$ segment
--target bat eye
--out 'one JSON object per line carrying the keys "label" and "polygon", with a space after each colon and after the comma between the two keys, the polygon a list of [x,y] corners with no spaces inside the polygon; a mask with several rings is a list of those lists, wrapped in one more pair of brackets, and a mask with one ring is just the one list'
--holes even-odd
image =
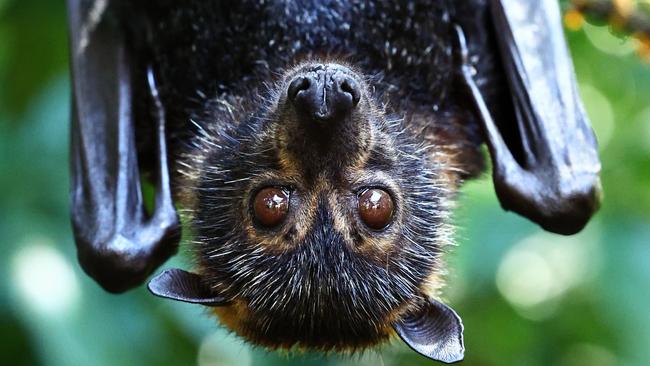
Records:
{"label": "bat eye", "polygon": [[391,196],[385,191],[381,189],[373,188],[364,190],[359,196],[358,201],[358,206],[359,214],[363,222],[370,228],[376,230],[384,229],[390,222],[393,216],[394,206]]}
{"label": "bat eye", "polygon": [[268,187],[259,190],[254,199],[253,209],[256,220],[265,227],[274,227],[280,224],[284,220],[287,215],[289,206],[290,194],[288,190],[276,187]]}

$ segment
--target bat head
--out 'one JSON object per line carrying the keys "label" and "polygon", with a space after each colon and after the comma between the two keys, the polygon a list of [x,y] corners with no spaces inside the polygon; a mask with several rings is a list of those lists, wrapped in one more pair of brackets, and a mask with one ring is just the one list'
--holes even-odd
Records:
{"label": "bat head", "polygon": [[[402,325],[400,335],[407,338],[410,333],[404,319],[429,314],[440,286],[441,255],[450,238],[451,229],[447,219],[454,183],[450,169],[436,155],[420,136],[407,128],[402,119],[389,115],[379,105],[366,78],[350,67],[335,63],[308,62],[291,69],[277,82],[265,107],[227,129],[204,129],[195,143],[200,153],[188,154],[188,164],[197,167],[184,173],[193,180],[193,222],[198,270],[203,294],[218,294],[225,304],[215,309],[222,322],[249,341],[272,348],[301,347],[322,350],[356,350],[381,342],[393,334],[396,324]],[[445,317],[459,325],[453,311]],[[433,311],[442,317],[444,312]]]}

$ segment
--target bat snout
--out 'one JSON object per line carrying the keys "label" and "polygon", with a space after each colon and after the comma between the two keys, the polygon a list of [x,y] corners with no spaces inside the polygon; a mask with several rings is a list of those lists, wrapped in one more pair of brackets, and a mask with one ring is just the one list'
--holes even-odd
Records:
{"label": "bat snout", "polygon": [[273,136],[278,153],[285,167],[291,166],[306,176],[310,176],[324,172],[339,174],[343,168],[355,162],[369,150],[372,142],[371,135],[383,116],[378,110],[369,87],[363,75],[351,68],[336,63],[324,62],[308,62],[287,70],[275,94],[279,97],[274,107],[268,114],[271,127],[274,131]]}
{"label": "bat snout", "polygon": [[353,72],[343,66],[334,64],[322,65],[318,64],[309,67],[298,73],[289,83],[287,94],[288,100],[298,113],[303,123],[310,123],[335,122],[344,119],[358,105],[361,95],[361,88],[353,76]]}

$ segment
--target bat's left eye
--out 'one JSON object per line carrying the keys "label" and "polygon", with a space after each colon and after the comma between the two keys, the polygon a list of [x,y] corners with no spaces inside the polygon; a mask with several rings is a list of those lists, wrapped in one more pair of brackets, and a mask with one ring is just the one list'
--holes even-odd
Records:
{"label": "bat's left eye", "polygon": [[393,217],[394,207],[393,201],[389,193],[381,189],[375,188],[363,190],[358,198],[358,208],[360,217],[366,226],[374,230],[379,230],[383,229],[389,225]]}
{"label": "bat's left eye", "polygon": [[253,204],[253,209],[256,220],[264,226],[270,228],[281,224],[287,215],[289,207],[290,194],[288,190],[276,187],[266,187],[257,192]]}

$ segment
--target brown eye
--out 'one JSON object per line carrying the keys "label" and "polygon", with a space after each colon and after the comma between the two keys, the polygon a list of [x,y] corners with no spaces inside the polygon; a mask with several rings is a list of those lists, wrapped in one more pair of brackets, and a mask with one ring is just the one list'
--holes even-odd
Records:
{"label": "brown eye", "polygon": [[260,190],[255,197],[253,207],[255,217],[260,224],[267,227],[273,227],[278,225],[283,221],[287,214],[289,206],[289,202],[290,196],[288,191],[277,187],[268,187]]}
{"label": "brown eye", "polygon": [[394,206],[391,196],[384,190],[374,188],[363,191],[358,200],[358,204],[359,214],[363,222],[372,229],[377,230],[385,228],[391,221],[393,214]]}

